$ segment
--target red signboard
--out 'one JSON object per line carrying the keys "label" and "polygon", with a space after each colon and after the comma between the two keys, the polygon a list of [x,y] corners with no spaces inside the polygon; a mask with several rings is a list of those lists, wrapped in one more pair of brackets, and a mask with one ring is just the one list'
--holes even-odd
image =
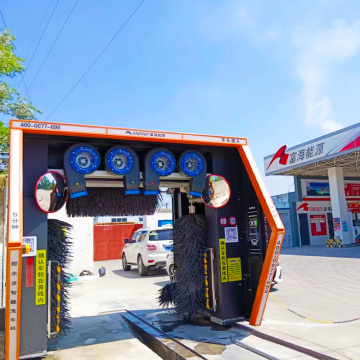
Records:
{"label": "red signboard", "polygon": [[327,235],[327,232],[326,219],[325,215],[310,215],[311,233],[312,236],[320,236]]}
{"label": "red signboard", "polygon": [[34,257],[30,257],[26,258],[26,287],[33,287],[34,285]]}
{"label": "red signboard", "polygon": [[348,204],[348,208],[351,212],[352,211],[360,210],[360,202],[349,202]]}
{"label": "red signboard", "polygon": [[356,196],[360,196],[360,183],[345,183],[345,195],[348,196],[352,196],[352,197]]}

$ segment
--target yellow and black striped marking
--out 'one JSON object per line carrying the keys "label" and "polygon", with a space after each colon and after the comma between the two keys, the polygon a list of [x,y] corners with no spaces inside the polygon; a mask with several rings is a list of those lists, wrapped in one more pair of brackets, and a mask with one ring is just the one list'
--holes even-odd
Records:
{"label": "yellow and black striped marking", "polygon": [[330,239],[327,239],[326,242],[326,247],[329,248],[333,248],[334,241],[331,237]]}
{"label": "yellow and black striped marking", "polygon": [[341,239],[333,239],[331,238],[326,240],[326,246],[327,248],[331,248],[336,247],[341,248],[343,247],[343,243]]}
{"label": "yellow and black striped marking", "polygon": [[342,240],[340,239],[335,239],[335,248],[337,245],[338,248],[342,248],[343,244]]}
{"label": "yellow and black striped marking", "polygon": [[60,320],[61,302],[61,298],[60,294],[61,290],[61,283],[60,285],[61,277],[61,270],[60,266],[57,266],[57,274],[56,293],[56,300],[57,304],[56,309],[56,332],[60,333]]}
{"label": "yellow and black striped marking", "polygon": [[204,266],[205,284],[205,289],[206,307],[208,309],[210,309],[209,291],[208,271],[207,253],[204,253]]}

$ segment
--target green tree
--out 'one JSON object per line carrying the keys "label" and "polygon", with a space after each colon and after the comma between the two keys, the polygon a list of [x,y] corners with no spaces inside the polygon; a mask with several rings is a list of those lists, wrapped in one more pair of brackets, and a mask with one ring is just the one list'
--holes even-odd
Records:
{"label": "green tree", "polygon": [[[22,64],[24,59],[17,57],[14,52],[16,48],[14,44],[15,38],[8,29],[0,30],[0,114],[10,115],[15,118],[24,119],[36,119],[36,114],[41,113],[29,100],[21,96],[20,95],[15,88],[11,87],[5,80],[7,78],[13,78],[17,75],[21,74],[25,69]],[[0,120],[0,151],[5,152],[9,150],[9,128]]]}
{"label": "green tree", "polygon": [[27,99],[20,96],[16,89],[12,87],[3,79],[7,77],[12,78],[24,71],[23,63],[24,59],[17,57],[14,52],[15,48],[14,42],[15,38],[8,29],[0,30],[0,79],[1,77],[0,86],[0,113],[2,113],[13,116],[20,119],[36,119],[36,113],[42,113]]}

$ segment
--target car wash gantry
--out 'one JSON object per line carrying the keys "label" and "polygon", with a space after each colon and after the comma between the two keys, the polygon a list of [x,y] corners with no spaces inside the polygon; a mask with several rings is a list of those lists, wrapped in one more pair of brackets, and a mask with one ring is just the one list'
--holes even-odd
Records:
{"label": "car wash gantry", "polygon": [[57,232],[47,215],[65,205],[68,216],[131,215],[153,214],[161,196],[160,187],[173,197],[174,243],[174,256],[176,271],[176,282],[163,287],[159,303],[172,306],[181,317],[190,320],[198,313],[205,314],[212,321],[223,325],[248,319],[251,325],[260,325],[262,319],[284,234],[283,226],[252,157],[245,138],[141,130],[96,126],[39,122],[23,120],[10,120],[10,145],[9,186],[6,309],[6,359],[29,358],[46,352],[48,334],[61,332],[63,313],[67,308],[62,295],[61,260],[49,245],[55,236],[66,239],[66,231]]}

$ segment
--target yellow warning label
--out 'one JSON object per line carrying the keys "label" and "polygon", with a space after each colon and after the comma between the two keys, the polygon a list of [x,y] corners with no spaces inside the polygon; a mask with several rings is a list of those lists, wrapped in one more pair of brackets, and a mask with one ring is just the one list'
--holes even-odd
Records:
{"label": "yellow warning label", "polygon": [[220,264],[221,282],[228,282],[227,265],[226,247],[226,243],[225,239],[219,239],[219,244],[220,260]]}
{"label": "yellow warning label", "polygon": [[35,292],[36,305],[42,305],[46,304],[46,250],[37,250],[36,261],[36,294]]}
{"label": "yellow warning label", "polygon": [[228,261],[228,276],[229,282],[234,281],[238,281],[242,280],[241,261],[241,259],[239,258],[229,258]]}

